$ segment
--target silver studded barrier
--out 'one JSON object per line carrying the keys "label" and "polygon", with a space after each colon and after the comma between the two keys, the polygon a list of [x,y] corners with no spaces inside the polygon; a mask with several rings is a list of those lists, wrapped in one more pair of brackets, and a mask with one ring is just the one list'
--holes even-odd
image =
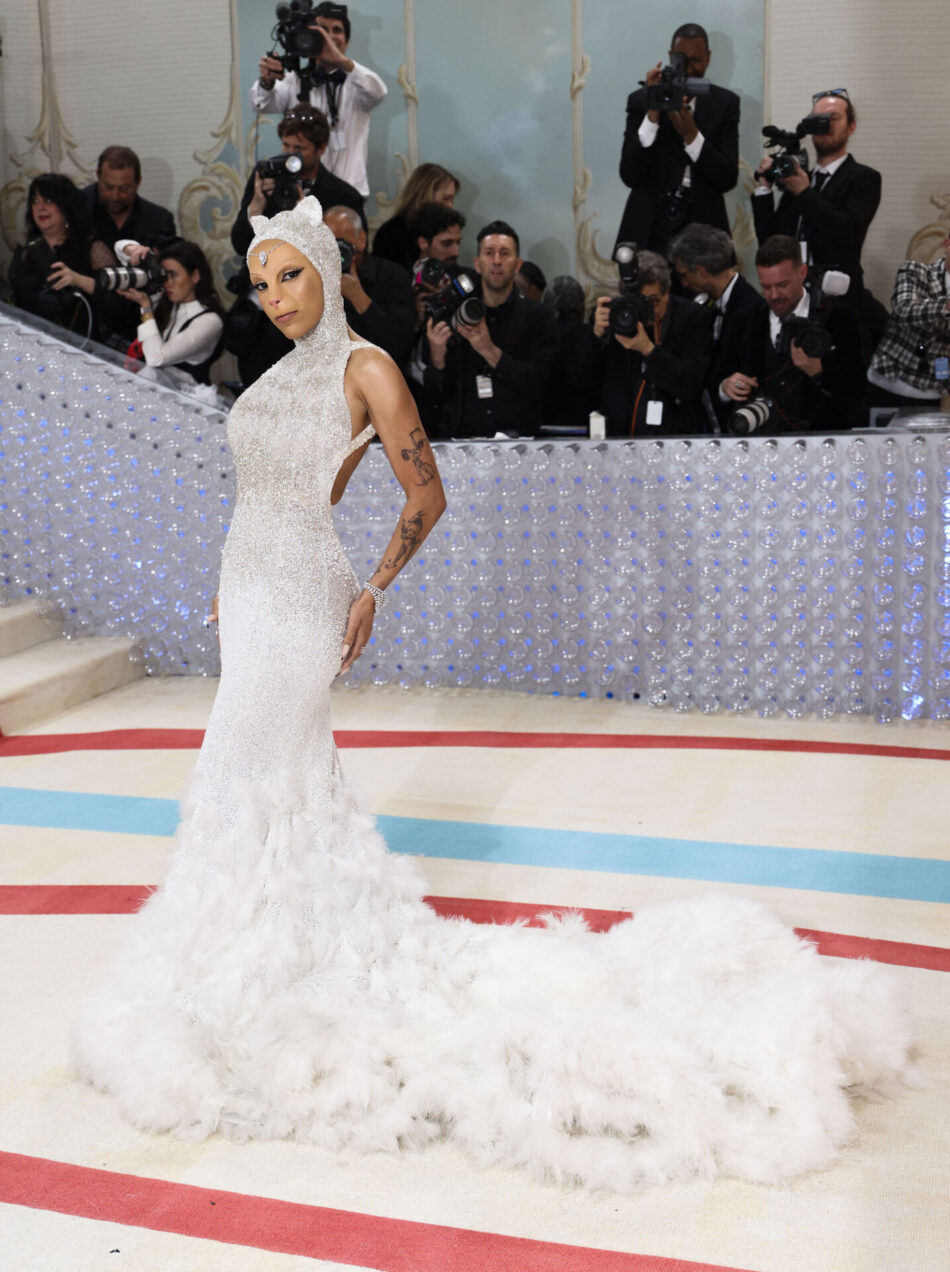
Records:
{"label": "silver studded barrier", "polygon": [[[392,590],[366,654],[348,675],[349,684],[472,686],[644,701],[673,709],[799,715],[873,714],[878,720],[950,718],[950,433],[921,423],[908,431],[754,439],[714,438],[599,442],[532,441],[434,445],[448,500],[447,512]],[[217,642],[202,621],[209,610],[235,491],[224,415],[17,322],[0,317],[0,597],[5,604],[33,596],[64,614],[69,634],[125,634],[137,640],[149,672],[217,674]],[[337,511],[338,532],[361,578],[381,559],[404,500],[380,447],[372,446]]]}

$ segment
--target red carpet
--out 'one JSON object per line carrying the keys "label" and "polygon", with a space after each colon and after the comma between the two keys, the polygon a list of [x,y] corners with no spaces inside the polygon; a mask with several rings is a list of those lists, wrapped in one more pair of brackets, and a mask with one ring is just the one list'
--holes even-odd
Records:
{"label": "red carpet", "polygon": [[706,1263],[544,1242],[499,1234],[394,1219],[205,1188],[91,1168],[40,1158],[0,1152],[0,1202],[236,1245],[395,1272],[744,1272]]}
{"label": "red carpet", "polygon": [[[0,915],[121,915],[135,913],[153,889],[155,885],[2,885],[0,889]],[[877,962],[944,972],[950,971],[950,949],[805,929],[796,929],[799,935],[813,942],[820,953],[827,956],[856,959],[866,958]],[[443,917],[462,917],[477,923],[507,923],[525,921],[532,926],[540,926],[544,914],[569,911],[573,908],[561,905],[518,903],[486,899],[428,896],[424,900]],[[630,912],[573,907],[585,918],[592,930],[603,931],[630,916]]]}
{"label": "red carpet", "polygon": [[[336,730],[334,736],[340,749],[372,748],[453,747],[534,749],[619,749],[726,750],[861,756],[950,761],[950,750],[931,748],[808,740],[630,734],[512,732],[508,731]],[[0,736],[0,757],[86,750],[199,749],[204,731],[191,729],[123,729],[71,734],[41,734]]]}

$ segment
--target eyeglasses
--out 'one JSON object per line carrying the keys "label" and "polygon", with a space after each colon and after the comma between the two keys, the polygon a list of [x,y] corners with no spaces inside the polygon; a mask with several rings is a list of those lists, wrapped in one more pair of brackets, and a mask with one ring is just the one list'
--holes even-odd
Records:
{"label": "eyeglasses", "polygon": [[848,90],[844,88],[836,88],[812,94],[812,98],[813,104],[826,97],[838,97],[850,102]]}

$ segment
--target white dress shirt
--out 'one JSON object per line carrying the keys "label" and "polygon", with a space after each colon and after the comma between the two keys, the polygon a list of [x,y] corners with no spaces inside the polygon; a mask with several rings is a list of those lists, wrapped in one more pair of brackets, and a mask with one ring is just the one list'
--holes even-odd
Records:
{"label": "white dress shirt", "polygon": [[[386,85],[376,73],[354,61],[354,67],[338,90],[337,101],[339,117],[320,162],[333,174],[352,185],[365,197],[369,195],[367,164],[370,112],[387,94]],[[252,108],[259,113],[281,113],[298,104],[299,92],[299,78],[295,72],[286,72],[283,79],[276,81],[271,90],[262,89],[259,79],[251,86],[249,97]],[[326,86],[322,85],[311,90],[310,103],[330,118]]]}
{"label": "white dress shirt", "polygon": [[[770,335],[773,346],[777,348],[781,337],[782,321],[771,309],[769,318],[770,326]],[[802,296],[791,316],[802,317],[808,317],[810,310],[810,298],[807,290]]]}
{"label": "white dress shirt", "polygon": [[[198,364],[204,361],[212,355],[223,328],[223,322],[219,315],[206,309],[200,301],[195,300],[174,307],[164,333],[160,331],[154,319],[140,323],[137,334],[143,348],[143,360],[151,367],[167,367],[182,363]],[[186,331],[181,329],[188,322]]]}
{"label": "white dress shirt", "polygon": [[[644,117],[638,130],[638,135],[641,146],[645,149],[650,148],[654,143],[659,130],[659,122],[655,123],[651,121],[647,112]],[[684,144],[684,150],[690,161],[694,163],[698,160],[704,144],[704,135],[698,130],[697,135],[689,145]],[[695,97],[686,102],[686,108],[694,112],[696,99]]]}

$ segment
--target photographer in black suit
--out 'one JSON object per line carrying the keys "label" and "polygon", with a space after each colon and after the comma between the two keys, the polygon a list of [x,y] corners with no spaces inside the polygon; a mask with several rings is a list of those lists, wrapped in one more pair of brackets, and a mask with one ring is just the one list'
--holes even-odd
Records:
{"label": "photographer in black suit", "polygon": [[722,365],[722,350],[729,348],[733,332],[740,329],[751,315],[766,308],[764,300],[757,290],[738,273],[736,251],[732,240],[726,232],[707,225],[691,224],[670,243],[668,256],[681,283],[696,295],[696,300],[710,311],[713,321],[713,341],[709,373],[706,382],[712,407],[721,418],[724,412],[718,397],[718,386],[731,368]]}
{"label": "photographer in black suit", "polygon": [[[710,83],[708,92],[685,101],[679,110],[647,110],[647,90],[642,88],[628,96],[627,119],[620,165],[620,177],[630,190],[617,241],[628,241],[664,254],[670,239],[689,222],[697,221],[726,230],[730,229],[723,196],[738,183],[739,97],[730,91]],[[690,23],[676,29],[669,56],[680,55],[685,61],[685,74],[692,79],[703,79],[711,60],[707,34],[701,26]],[[646,73],[647,88],[659,84],[663,75],[660,64]]]}
{"label": "photographer in black suit", "polygon": [[349,262],[342,271],[341,286],[347,323],[356,335],[383,348],[401,367],[409,353],[415,332],[412,285],[408,273],[392,261],[367,254],[367,236],[359,216],[351,207],[340,205],[324,210],[324,222],[338,240],[350,246]]}
{"label": "photographer in black suit", "polygon": [[[831,303],[805,286],[809,273],[796,239],[778,234],[761,245],[756,256],[757,272],[766,307],[752,312],[740,327],[734,328],[720,361],[730,369],[719,385],[720,402],[729,407],[759,402],[760,412],[737,422],[732,415],[726,430],[739,433],[751,431],[766,435],[813,430],[843,430],[865,423],[866,380],[856,319],[847,304]],[[802,328],[823,327],[827,351],[809,354],[809,336]]]}
{"label": "photographer in black suit", "polygon": [[772,164],[772,156],[765,156],[756,174],[759,181],[751,199],[756,236],[760,244],[774,235],[788,235],[801,241],[804,262],[818,269],[837,268],[849,274],[851,283],[847,298],[862,327],[862,346],[866,366],[886,324],[886,310],[864,285],[860,251],[881,199],[881,175],[877,170],[859,163],[848,152],[848,143],[856,128],[856,112],[844,88],[813,95],[813,113],[831,115],[829,132],[812,136],[818,164],[809,175],[795,162],[792,175],[774,182],[783,191],[776,207],[772,184],[766,175]]}
{"label": "photographer in black suit", "polygon": [[706,433],[711,430],[701,401],[708,370],[713,326],[709,311],[693,302],[671,295],[671,274],[669,264],[655,252],[640,252],[636,264],[636,291],[652,308],[652,321],[638,322],[635,334],[629,337],[610,330],[611,298],[599,297],[595,308],[592,337],[602,342],[600,408],[606,418],[608,436],[656,436]]}

